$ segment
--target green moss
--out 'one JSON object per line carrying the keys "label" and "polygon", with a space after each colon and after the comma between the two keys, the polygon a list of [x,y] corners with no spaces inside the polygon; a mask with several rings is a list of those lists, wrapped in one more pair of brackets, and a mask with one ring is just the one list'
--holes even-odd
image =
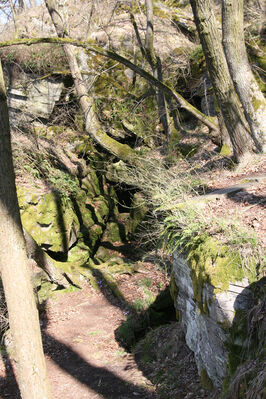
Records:
{"label": "green moss", "polygon": [[266,68],[266,57],[265,55],[263,56],[258,56],[257,58],[257,62],[260,68],[262,68],[265,72]]}
{"label": "green moss", "polygon": [[213,384],[206,370],[206,369],[203,368],[201,371],[200,375],[201,377],[201,381],[203,388],[207,389],[208,390],[212,390],[213,388]]}
{"label": "green moss", "polygon": [[221,155],[227,156],[231,154],[231,150],[228,144],[223,144],[221,149],[220,152]]}
{"label": "green moss", "polygon": [[208,312],[208,303],[204,299],[202,294],[204,285],[206,283],[211,284],[214,288],[214,293],[222,291],[226,291],[229,287],[229,282],[242,281],[244,277],[248,277],[250,281],[254,281],[256,278],[256,267],[257,263],[255,259],[250,259],[249,264],[247,269],[244,269],[241,258],[237,250],[235,252],[227,246],[220,243],[211,237],[202,237],[202,240],[197,242],[194,246],[188,247],[188,255],[187,259],[191,270],[191,276],[193,284],[194,298],[202,312]]}
{"label": "green moss", "polygon": [[253,97],[252,100],[252,104],[255,112],[259,110],[258,109],[262,108],[263,110],[265,106],[265,101],[266,100],[262,101],[259,99],[255,97]]}
{"label": "green moss", "polygon": [[169,141],[168,148],[171,150],[177,150],[178,148],[179,143],[181,136],[179,132],[175,129],[173,129],[171,133],[170,139]]}
{"label": "green moss", "polygon": [[119,224],[115,222],[109,222],[108,224],[107,222],[106,228],[103,239],[105,240],[103,241],[118,242],[123,242],[123,241],[125,238],[125,231],[122,230],[122,226],[119,226]]}
{"label": "green moss", "polygon": [[90,169],[88,172],[87,176],[82,180],[82,184],[81,188],[86,191],[87,191],[88,194],[93,197],[98,196],[101,194],[98,177],[96,173],[93,169]]}
{"label": "green moss", "polygon": [[193,77],[199,77],[202,73],[206,66],[204,54],[202,48],[202,46],[200,45],[193,51],[192,52],[190,55],[191,72]]}
{"label": "green moss", "polygon": [[130,217],[128,220],[127,226],[127,230],[130,234],[134,234],[136,231],[141,222],[144,220],[146,215],[148,211],[148,208],[141,193],[135,193],[132,200],[130,212]]}
{"label": "green moss", "polygon": [[53,290],[54,287],[52,283],[48,281],[45,281],[44,283],[43,281],[37,292],[38,300],[39,304],[41,304],[45,302],[52,294]]}
{"label": "green moss", "polygon": [[103,196],[99,196],[99,197],[94,198],[93,203],[95,214],[99,223],[100,224],[104,224],[106,221],[110,212],[109,207],[108,199],[104,198]]}
{"label": "green moss", "polygon": [[122,292],[119,288],[115,280],[111,274],[110,273],[103,270],[101,270],[101,273],[105,282],[107,285],[111,290],[116,297],[124,301],[126,301],[126,300]]}
{"label": "green moss", "polygon": [[134,159],[136,158],[134,150],[126,144],[122,144],[110,137],[105,133],[105,131],[99,129],[97,132],[97,140],[102,147],[106,149],[111,153],[116,156],[120,159],[124,161],[128,161],[129,162],[134,163]]}
{"label": "green moss", "polygon": [[136,322],[132,317],[128,317],[128,320],[123,323],[118,329],[117,331],[119,339],[123,341],[123,343],[127,345],[128,347],[132,347],[135,344],[136,340],[135,336]]}
{"label": "green moss", "polygon": [[24,202],[23,208],[21,214],[22,223],[25,228],[32,236],[39,245],[46,244],[53,252],[68,251],[70,232],[73,226],[79,227],[79,221],[73,210],[72,206],[68,203],[66,204],[62,202],[59,196],[55,193],[49,193],[39,197],[38,202],[36,197],[33,199],[34,205],[32,204],[31,199],[27,198],[27,202],[25,205],[25,195],[24,198],[20,196],[20,203]]}
{"label": "green moss", "polygon": [[245,276],[240,256],[237,251],[233,252],[231,249],[212,238],[208,237],[201,242],[194,248],[190,248],[188,258],[189,263],[194,275],[193,277],[199,278],[202,282],[206,281],[214,286],[216,290],[221,291],[227,290],[229,286],[229,282],[241,281]]}

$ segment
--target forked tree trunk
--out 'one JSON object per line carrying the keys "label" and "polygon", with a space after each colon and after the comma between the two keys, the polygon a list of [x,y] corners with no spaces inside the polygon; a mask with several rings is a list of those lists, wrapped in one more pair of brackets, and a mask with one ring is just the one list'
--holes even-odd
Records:
{"label": "forked tree trunk", "polygon": [[[133,163],[135,159],[135,151],[125,144],[121,144],[106,134],[101,125],[95,112],[93,99],[88,95],[88,91],[82,77],[75,53],[75,47],[70,44],[64,44],[63,46],[68,62],[72,77],[73,77],[75,88],[85,120],[85,128],[86,130],[96,142],[109,152],[118,157],[119,159]],[[58,36],[61,37],[67,37],[68,33],[63,13],[64,9],[59,9],[57,0],[46,0],[45,2]]]}
{"label": "forked tree trunk", "polygon": [[223,0],[222,5],[222,16],[223,46],[230,74],[232,78],[235,88],[240,100],[257,148],[260,152],[265,146],[266,122],[266,101],[263,94],[260,89],[252,72],[248,59],[245,45],[244,32],[244,17],[243,0]]}
{"label": "forked tree trunk", "polygon": [[25,242],[22,229],[15,185],[15,179],[12,158],[6,94],[2,69],[0,62],[0,270],[8,309],[10,328],[14,342],[17,365],[17,371],[19,388],[23,399],[50,399],[51,397],[46,372],[46,368],[42,344],[39,321],[28,264]]}
{"label": "forked tree trunk", "polygon": [[200,38],[208,69],[218,103],[220,109],[233,147],[235,158],[239,161],[242,156],[247,152],[251,152],[256,151],[256,147],[250,133],[248,125],[241,109],[238,97],[235,91],[233,83],[231,79],[222,46],[216,20],[214,13],[214,3],[210,0],[190,0],[193,11],[195,21]]}

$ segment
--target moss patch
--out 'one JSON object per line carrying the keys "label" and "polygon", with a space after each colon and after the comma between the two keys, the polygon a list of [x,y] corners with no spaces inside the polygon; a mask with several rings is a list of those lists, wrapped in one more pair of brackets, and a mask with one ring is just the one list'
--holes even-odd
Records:
{"label": "moss patch", "polygon": [[21,215],[22,223],[25,228],[39,245],[44,245],[52,251],[57,252],[67,252],[69,246],[70,232],[73,226],[78,230],[79,228],[79,222],[70,203],[63,203],[57,193],[52,192],[42,196],[30,198],[29,191],[28,193],[24,191],[24,196],[20,190],[19,197],[19,203],[22,209]]}
{"label": "moss patch", "polygon": [[198,240],[197,244],[189,248],[187,260],[191,269],[191,276],[193,284],[194,297],[201,311],[207,311],[209,305],[203,301],[203,288],[205,283],[211,284],[214,288],[214,292],[226,291],[229,287],[229,282],[242,281],[244,277],[248,277],[250,281],[254,281],[256,277],[256,261],[251,259],[248,266],[248,269],[244,268],[241,258],[237,250],[235,252],[227,246],[220,243],[212,237],[205,238],[204,235],[201,240]]}

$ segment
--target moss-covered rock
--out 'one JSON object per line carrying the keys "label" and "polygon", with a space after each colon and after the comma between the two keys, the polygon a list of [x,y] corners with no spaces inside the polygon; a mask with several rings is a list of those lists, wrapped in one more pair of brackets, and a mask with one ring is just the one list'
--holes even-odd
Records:
{"label": "moss-covered rock", "polygon": [[248,267],[244,268],[242,262],[241,256],[237,250],[234,251],[227,246],[222,244],[218,241],[211,237],[206,237],[202,236],[202,239],[199,239],[197,243],[190,247],[188,253],[188,261],[191,268],[191,275],[193,283],[195,299],[200,303],[202,299],[201,295],[203,283],[211,284],[215,288],[215,292],[219,292],[228,290],[230,282],[242,281],[246,277],[248,277],[250,282],[255,281],[256,277],[256,270],[257,264],[255,260],[251,259],[250,258]]}
{"label": "moss-covered rock", "polygon": [[90,169],[90,170],[86,177],[85,176],[82,180],[81,188],[85,191],[91,196],[93,197],[98,196],[102,193],[101,192],[98,179],[96,172],[92,169]]}
{"label": "moss-covered rock", "polygon": [[174,253],[173,272],[176,288],[171,284],[176,307],[181,315],[181,322],[185,331],[187,344],[194,352],[198,369],[206,388],[211,388],[211,381],[215,387],[221,386],[225,376],[228,363],[233,364],[243,347],[243,338],[241,334],[245,331],[242,324],[239,324],[240,331],[236,332],[234,342],[234,351],[237,356],[233,355],[228,347],[228,342],[231,332],[231,327],[236,315],[248,310],[252,301],[252,293],[249,288],[249,284],[256,279],[256,272],[257,262],[254,258],[245,259],[245,266],[237,248],[233,249],[213,238],[204,234],[186,244],[186,259],[178,253]]}
{"label": "moss-covered rock", "polygon": [[78,231],[80,226],[78,219],[70,202],[63,202],[58,194],[54,192],[48,193],[42,196],[30,195],[31,191],[25,190],[18,190],[18,197],[21,210],[21,215],[22,223],[25,228],[38,244],[54,252],[67,252],[70,244],[72,230]]}
{"label": "moss-covered rock", "polygon": [[139,225],[144,219],[148,211],[148,208],[146,203],[141,193],[140,194],[139,192],[134,194],[132,201],[130,212],[130,217],[127,224],[127,229],[130,234],[134,234],[136,232],[137,228]]}

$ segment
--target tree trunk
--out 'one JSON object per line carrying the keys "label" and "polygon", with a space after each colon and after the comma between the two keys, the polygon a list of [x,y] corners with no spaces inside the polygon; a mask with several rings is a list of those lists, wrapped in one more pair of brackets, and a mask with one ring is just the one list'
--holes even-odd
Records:
{"label": "tree trunk", "polygon": [[235,158],[239,161],[242,156],[247,152],[252,152],[256,150],[255,144],[252,138],[246,121],[239,103],[239,100],[235,91],[234,86],[229,73],[218,30],[217,25],[216,18],[213,11],[214,5],[212,1],[208,0],[190,0],[194,16],[195,21],[200,38],[208,69],[218,103],[220,109],[232,143]]}
{"label": "tree trunk", "polygon": [[38,267],[42,268],[48,276],[51,282],[63,287],[66,288],[70,287],[70,284],[63,272],[56,268],[48,254],[44,251],[42,249],[37,243],[30,235],[25,229],[23,229],[26,246],[27,256],[35,261]]}
{"label": "tree trunk", "polygon": [[13,19],[14,27],[16,33],[17,31],[16,16],[15,10],[14,7],[12,0],[9,0],[9,3]]}
{"label": "tree trunk", "polygon": [[2,68],[0,63],[0,268],[9,317],[10,328],[14,342],[17,365],[18,382],[21,395],[23,399],[51,399],[46,372],[46,368],[42,344],[38,314],[35,301],[26,252],[25,241],[23,235],[16,192],[14,171],[13,166],[11,149],[7,102]]}
{"label": "tree trunk", "polygon": [[[135,151],[125,144],[121,144],[114,139],[108,136],[102,128],[94,109],[94,101],[88,94],[87,88],[84,82],[79,68],[74,50],[76,48],[69,44],[65,43],[63,46],[74,82],[76,92],[78,96],[80,105],[85,119],[85,128],[94,140],[106,150],[122,160],[127,162],[134,163],[136,156]],[[62,12],[58,8],[57,0],[46,0],[45,2],[57,33],[59,37],[67,37],[68,33]]]}
{"label": "tree trunk", "polygon": [[266,118],[266,101],[263,94],[260,90],[250,67],[245,46],[244,31],[244,19],[243,0],[223,0],[222,5],[222,17],[223,45],[225,54],[231,77],[240,100],[257,148],[260,152],[265,146]]}
{"label": "tree trunk", "polygon": [[19,12],[24,12],[22,11],[26,10],[27,6],[26,5],[26,1],[24,0],[18,0],[19,10]]}
{"label": "tree trunk", "polygon": [[[153,15],[153,0],[145,0],[146,8],[146,13],[147,23],[145,39],[145,51],[146,57],[151,67],[153,75],[158,80],[162,81],[162,71],[160,58],[155,54],[154,47],[154,38]],[[168,137],[170,136],[170,125],[169,114],[166,103],[165,99],[164,92],[158,88],[156,88],[156,97],[158,109],[159,117],[163,127],[165,135]]]}

